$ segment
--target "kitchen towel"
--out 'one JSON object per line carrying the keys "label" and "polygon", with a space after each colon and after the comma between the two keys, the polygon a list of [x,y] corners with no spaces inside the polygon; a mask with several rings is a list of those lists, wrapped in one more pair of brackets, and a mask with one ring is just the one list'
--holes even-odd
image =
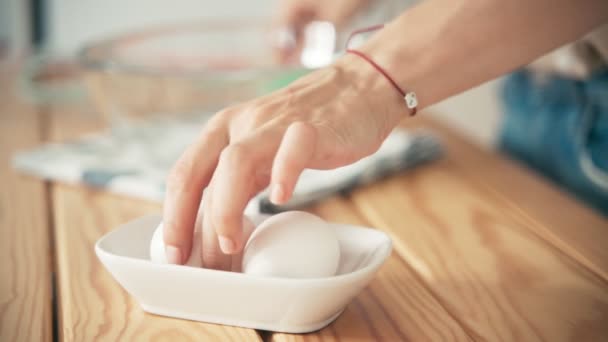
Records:
{"label": "kitchen towel", "polygon": [[[22,172],[48,180],[74,184],[82,184],[129,196],[155,201],[162,201],[165,190],[165,179],[168,172],[181,153],[200,131],[201,122],[158,121],[130,129],[128,133],[114,134],[110,132],[85,136],[69,142],[47,144],[31,150],[18,153],[13,160],[14,167]],[[292,201],[281,207],[275,207],[268,201],[266,193],[262,192],[255,200],[264,212],[273,212],[299,207],[341,191],[345,191],[357,186],[438,158],[441,154],[441,146],[437,138],[428,132],[396,130],[385,141],[377,152],[350,165],[332,170],[304,170],[296,187]]]}

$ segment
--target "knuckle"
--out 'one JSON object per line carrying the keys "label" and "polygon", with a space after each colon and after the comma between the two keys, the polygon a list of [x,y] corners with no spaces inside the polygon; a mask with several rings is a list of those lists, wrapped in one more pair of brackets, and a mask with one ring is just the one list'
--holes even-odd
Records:
{"label": "knuckle", "polygon": [[220,133],[224,130],[224,121],[219,119],[213,118],[206,123],[205,124],[203,131],[204,136],[205,135],[216,135]]}
{"label": "knuckle", "polygon": [[234,122],[234,130],[238,131],[239,135],[244,136],[250,134],[257,129],[265,124],[268,120],[268,111],[264,105],[253,105],[244,110],[238,121],[239,122]]}
{"label": "knuckle", "polygon": [[217,137],[225,135],[226,127],[226,121],[227,123],[226,115],[224,115],[220,112],[211,118],[206,122],[202,131],[204,136],[211,137]]}
{"label": "knuckle", "polygon": [[248,165],[253,162],[254,154],[253,156],[254,151],[249,145],[242,143],[234,143],[227,147],[222,153],[220,158],[223,163],[227,163],[233,165],[239,165],[239,167]]}
{"label": "knuckle", "polygon": [[216,213],[215,213],[213,217],[215,219],[213,219],[215,227],[225,227],[231,223],[232,219],[230,213],[228,213],[224,211],[220,211]]}
{"label": "knuckle", "polygon": [[255,107],[250,114],[250,123],[252,127],[253,128],[257,128],[263,125],[267,122],[269,118],[269,114],[271,110],[265,106],[261,107]]}
{"label": "knuckle", "polygon": [[[206,143],[217,141],[227,141],[227,133],[223,125],[218,125],[213,123],[208,126],[206,126],[204,130],[201,139]],[[201,147],[206,146],[203,143]]]}
{"label": "knuckle", "polygon": [[224,235],[232,233],[232,232],[239,227],[236,226],[240,223],[238,217],[238,216],[231,212],[223,211],[219,210],[221,211],[214,213],[212,218],[213,224],[219,236],[220,235]]}
{"label": "knuckle", "polygon": [[213,119],[223,121],[229,120],[238,112],[242,109],[242,105],[238,104],[226,108],[216,113],[212,118]]}
{"label": "knuckle", "polygon": [[237,114],[240,110],[241,106],[237,105],[230,107],[226,108],[218,112],[213,115],[204,123],[204,127],[203,131],[208,132],[225,131],[231,121],[233,121]]}
{"label": "knuckle", "polygon": [[181,156],[178,160],[174,165],[168,175],[166,181],[168,189],[174,191],[183,189],[188,180],[191,176],[193,172],[194,167],[192,161],[188,158]]}

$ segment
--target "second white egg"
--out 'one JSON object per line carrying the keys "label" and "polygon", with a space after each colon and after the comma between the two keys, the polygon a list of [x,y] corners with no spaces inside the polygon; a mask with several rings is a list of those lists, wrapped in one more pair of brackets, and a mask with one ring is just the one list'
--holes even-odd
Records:
{"label": "second white egg", "polygon": [[262,222],[256,229],[246,244],[242,264],[243,273],[254,275],[273,277],[300,278],[312,278],[329,277],[335,275],[339,266],[340,256],[340,247],[335,230],[328,223],[316,216],[305,212],[293,211],[275,215]]}

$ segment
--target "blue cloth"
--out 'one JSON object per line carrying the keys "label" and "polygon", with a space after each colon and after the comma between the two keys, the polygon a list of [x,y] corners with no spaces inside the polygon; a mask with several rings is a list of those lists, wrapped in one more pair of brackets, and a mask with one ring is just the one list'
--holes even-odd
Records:
{"label": "blue cloth", "polygon": [[585,81],[562,78],[555,76],[539,75],[529,71],[519,71],[509,76],[503,85],[502,96],[506,113],[499,144],[501,150],[560,185],[577,197],[608,216],[608,69]]}

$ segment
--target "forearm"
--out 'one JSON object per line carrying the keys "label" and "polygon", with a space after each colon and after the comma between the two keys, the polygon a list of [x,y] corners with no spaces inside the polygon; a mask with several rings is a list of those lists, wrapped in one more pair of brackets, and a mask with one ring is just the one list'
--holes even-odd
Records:
{"label": "forearm", "polygon": [[608,1],[604,0],[485,0],[456,1],[452,0],[427,0],[403,14],[371,38],[361,49],[371,56],[390,73],[403,88],[417,93],[421,108],[425,107],[513,70],[530,62],[538,57],[559,46],[576,39],[608,20]]}

